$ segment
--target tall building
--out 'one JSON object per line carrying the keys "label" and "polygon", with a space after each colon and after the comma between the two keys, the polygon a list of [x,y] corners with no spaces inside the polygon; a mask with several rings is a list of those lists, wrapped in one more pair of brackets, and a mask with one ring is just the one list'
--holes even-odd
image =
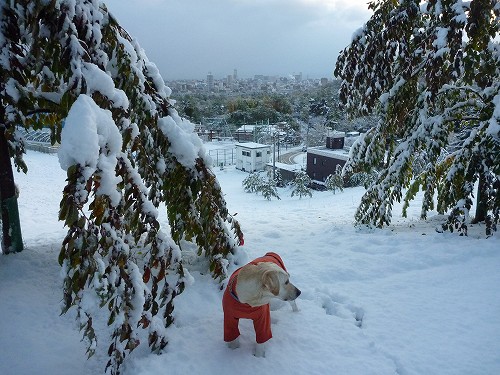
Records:
{"label": "tall building", "polygon": [[234,76],[232,75],[228,75],[227,78],[227,87],[229,88],[233,88],[234,84]]}
{"label": "tall building", "polygon": [[233,74],[233,80],[236,81],[237,79],[237,69],[234,69]]}
{"label": "tall building", "polygon": [[213,91],[214,87],[214,78],[211,72],[209,72],[207,76],[207,89],[209,92]]}

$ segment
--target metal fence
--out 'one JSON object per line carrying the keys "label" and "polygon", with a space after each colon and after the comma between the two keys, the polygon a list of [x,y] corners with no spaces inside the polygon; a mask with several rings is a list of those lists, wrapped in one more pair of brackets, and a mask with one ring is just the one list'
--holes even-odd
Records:
{"label": "metal fence", "polygon": [[33,130],[27,130],[22,127],[18,127],[18,131],[23,135],[27,149],[48,153],[55,153],[58,149],[58,145],[51,145],[51,135],[49,129]]}
{"label": "metal fence", "polygon": [[216,149],[214,150],[209,150],[209,155],[212,159],[212,162],[213,166],[224,166],[235,165],[236,163],[236,158],[235,149]]}
{"label": "metal fence", "polygon": [[[32,130],[27,130],[22,127],[17,127],[23,136],[27,148],[32,150],[49,153],[55,153],[58,149],[58,145],[51,145],[50,134],[50,129]],[[226,148],[228,149],[216,149],[207,151],[212,159],[213,166],[228,166],[236,164],[236,156],[235,149]]]}

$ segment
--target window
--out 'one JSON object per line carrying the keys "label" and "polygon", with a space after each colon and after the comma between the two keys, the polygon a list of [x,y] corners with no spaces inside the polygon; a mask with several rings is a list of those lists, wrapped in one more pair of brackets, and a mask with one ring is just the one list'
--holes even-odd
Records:
{"label": "window", "polygon": [[315,156],[313,159],[313,164],[316,165],[317,163],[317,159]]}
{"label": "window", "polygon": [[256,152],[256,157],[262,157],[262,152]]}
{"label": "window", "polygon": [[250,157],[250,152],[248,151],[242,151],[242,155],[245,156]]}

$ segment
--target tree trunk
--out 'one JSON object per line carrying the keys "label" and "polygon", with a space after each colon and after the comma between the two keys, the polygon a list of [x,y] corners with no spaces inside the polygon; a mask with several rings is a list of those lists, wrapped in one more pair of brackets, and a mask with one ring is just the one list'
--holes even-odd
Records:
{"label": "tree trunk", "polygon": [[484,192],[486,188],[486,180],[483,174],[480,174],[479,179],[477,194],[476,203],[476,211],[474,219],[472,221],[473,225],[475,223],[484,222],[486,218],[487,212],[487,206],[484,201],[485,194]]}
{"label": "tree trunk", "polygon": [[19,216],[17,198],[11,161],[7,141],[5,135],[5,126],[0,126],[0,199],[1,211],[2,233],[2,250],[5,254],[13,252],[18,252],[23,250],[23,244]]}

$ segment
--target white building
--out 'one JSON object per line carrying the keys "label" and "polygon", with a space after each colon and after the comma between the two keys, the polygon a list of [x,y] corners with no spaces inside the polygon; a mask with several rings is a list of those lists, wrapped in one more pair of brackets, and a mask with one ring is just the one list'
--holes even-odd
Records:
{"label": "white building", "polygon": [[235,145],[236,153],[236,168],[244,171],[251,172],[260,170],[264,170],[266,164],[270,161],[271,157],[271,146],[252,142],[246,143],[239,143]]}

